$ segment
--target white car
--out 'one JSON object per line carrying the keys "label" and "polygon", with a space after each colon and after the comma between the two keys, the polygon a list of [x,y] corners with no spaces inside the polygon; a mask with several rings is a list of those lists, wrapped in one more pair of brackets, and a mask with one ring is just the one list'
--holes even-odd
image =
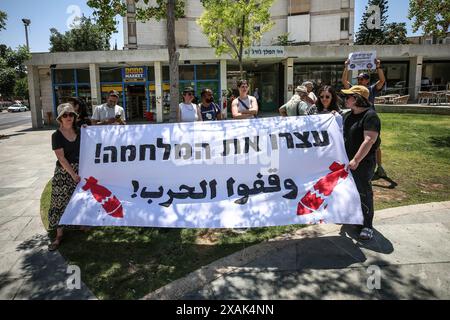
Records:
{"label": "white car", "polygon": [[8,112],[24,112],[28,111],[28,108],[24,105],[19,104],[15,104],[7,108]]}

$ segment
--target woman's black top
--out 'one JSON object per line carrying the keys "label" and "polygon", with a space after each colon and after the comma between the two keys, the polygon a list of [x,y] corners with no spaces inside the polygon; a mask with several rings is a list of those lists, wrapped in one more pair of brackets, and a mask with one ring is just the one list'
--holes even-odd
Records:
{"label": "woman's black top", "polygon": [[366,157],[362,160],[375,158],[376,151],[381,142],[380,136],[381,126],[381,122],[376,112],[372,109],[368,109],[360,114],[354,114],[350,111],[343,115],[344,131],[344,139],[347,155],[350,160],[354,158],[364,140],[364,131],[374,131],[379,133],[376,143],[375,141]]}
{"label": "woman's black top", "polygon": [[[78,131],[77,134],[76,140],[72,142],[66,139],[59,129],[52,134],[52,150],[63,149],[65,157],[69,163],[79,163],[80,145],[80,135]],[[58,160],[56,163],[57,166],[61,166]]]}

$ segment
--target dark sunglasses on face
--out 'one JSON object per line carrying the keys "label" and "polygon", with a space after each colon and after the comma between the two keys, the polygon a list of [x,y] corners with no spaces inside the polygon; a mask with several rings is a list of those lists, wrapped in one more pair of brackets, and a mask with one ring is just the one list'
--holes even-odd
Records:
{"label": "dark sunglasses on face", "polygon": [[328,95],[325,96],[320,96],[321,99],[329,99],[332,97]]}
{"label": "dark sunglasses on face", "polygon": [[353,95],[348,95],[344,98],[347,100],[351,98],[355,98],[354,97]]}
{"label": "dark sunglasses on face", "polygon": [[189,92],[184,94],[186,96],[192,96],[193,94]]}
{"label": "dark sunglasses on face", "polygon": [[62,118],[73,117],[74,117],[74,114],[72,113],[66,113],[62,115]]}

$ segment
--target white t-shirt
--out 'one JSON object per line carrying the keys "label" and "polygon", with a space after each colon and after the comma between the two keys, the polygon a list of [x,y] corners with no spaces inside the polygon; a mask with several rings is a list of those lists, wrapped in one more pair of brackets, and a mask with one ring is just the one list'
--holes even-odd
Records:
{"label": "white t-shirt", "polygon": [[197,105],[196,105],[192,103],[190,104],[181,103],[179,104],[180,114],[180,118],[181,122],[189,122],[200,121],[197,110]]}
{"label": "white t-shirt", "polygon": [[107,103],[102,105],[96,106],[93,113],[92,118],[93,120],[102,121],[109,119],[114,118],[119,114],[123,122],[124,120],[125,122],[125,117],[124,110],[121,106],[117,105],[113,107],[108,107]]}

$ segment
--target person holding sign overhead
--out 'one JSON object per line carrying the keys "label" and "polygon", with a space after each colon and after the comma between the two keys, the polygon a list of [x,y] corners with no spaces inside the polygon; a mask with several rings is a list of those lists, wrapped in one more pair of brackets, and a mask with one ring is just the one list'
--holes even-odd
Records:
{"label": "person holding sign overhead", "polygon": [[[360,73],[357,78],[358,84],[366,87],[369,91],[369,95],[368,100],[371,104],[371,108],[375,109],[374,105],[375,97],[379,95],[379,93],[382,89],[386,81],[383,71],[381,67],[381,62],[379,59],[375,59],[375,63],[378,76],[379,80],[374,84],[370,86],[370,78],[369,74],[365,73]],[[377,168],[375,172],[374,179],[381,178],[387,178],[387,174],[382,166],[382,155],[381,150],[379,147],[376,152],[376,160]],[[344,71],[342,77],[342,82],[344,89],[348,89],[352,86],[348,80],[348,72],[350,60],[346,60],[345,65]]]}

